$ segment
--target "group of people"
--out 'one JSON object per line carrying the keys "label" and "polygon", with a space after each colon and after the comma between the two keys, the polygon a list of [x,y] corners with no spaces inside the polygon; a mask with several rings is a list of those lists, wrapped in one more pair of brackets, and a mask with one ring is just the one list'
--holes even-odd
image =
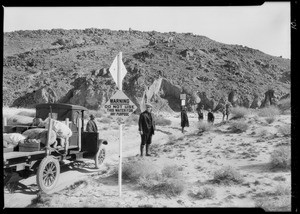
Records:
{"label": "group of people", "polygon": [[[150,146],[152,142],[152,137],[155,133],[155,120],[154,115],[152,112],[152,106],[149,102],[146,105],[146,110],[140,114],[138,122],[138,130],[141,137],[140,151],[140,155],[143,156],[144,154],[144,148],[146,151],[146,156],[151,156],[150,151]],[[182,133],[184,133],[184,129],[185,127],[189,127],[189,121],[187,113],[187,109],[186,106],[183,106],[181,112],[181,128]],[[220,111],[221,111],[223,115],[223,120],[222,118],[223,122],[226,116],[226,120],[228,120],[230,112],[231,112],[231,103],[227,102],[221,106]],[[87,124],[86,131],[91,132],[97,132],[97,126],[94,120],[94,115],[90,115],[90,119]],[[207,118],[208,122],[213,124],[215,119],[215,117],[211,109],[208,109]],[[203,105],[197,110],[198,116],[198,120],[200,121],[204,120],[204,107]]]}
{"label": "group of people", "polygon": [[[219,109],[223,115],[222,120],[223,121],[225,120],[225,116],[228,121],[232,106],[230,102],[226,101],[225,104],[221,104],[220,108]],[[181,121],[182,133],[184,133],[184,129],[185,127],[189,127],[189,122],[186,109],[186,106],[182,106],[181,115]],[[211,109],[209,107],[207,115],[207,122],[213,124],[214,124],[215,117]],[[204,119],[204,106],[202,105],[197,111],[198,117],[198,121],[203,121]]]}

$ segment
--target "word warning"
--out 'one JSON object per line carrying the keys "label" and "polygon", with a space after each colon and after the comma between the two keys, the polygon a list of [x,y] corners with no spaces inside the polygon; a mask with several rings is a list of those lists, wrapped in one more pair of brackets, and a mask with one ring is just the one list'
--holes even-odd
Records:
{"label": "word warning", "polygon": [[135,104],[121,91],[117,91],[109,100],[105,105],[104,107],[110,114],[110,116],[120,118],[126,118],[130,116],[137,108]]}

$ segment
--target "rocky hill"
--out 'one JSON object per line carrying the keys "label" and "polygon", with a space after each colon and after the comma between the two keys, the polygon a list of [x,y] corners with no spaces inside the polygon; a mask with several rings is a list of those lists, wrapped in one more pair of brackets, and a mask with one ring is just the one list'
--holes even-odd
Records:
{"label": "rocky hill", "polygon": [[273,95],[278,99],[290,93],[290,60],[279,57],[268,55],[258,50],[239,45],[229,45],[217,42],[206,37],[189,33],[162,33],[154,31],[144,32],[132,30],[126,31],[114,31],[107,29],[92,29],[81,30],[67,30],[61,29],[26,31],[15,31],[4,34],[3,85],[3,105],[8,106],[31,107],[38,103],[51,102],[59,102],[83,105],[90,109],[99,109],[117,89],[115,84],[109,72],[109,68],[116,55],[121,51],[127,72],[123,82],[123,91],[140,109],[144,100],[147,99],[153,103],[156,110],[175,111],[180,110],[180,93],[187,93],[187,104],[190,108],[199,102],[207,107],[215,108],[225,99],[229,99],[233,104],[249,107],[260,107],[265,105],[266,96]]}

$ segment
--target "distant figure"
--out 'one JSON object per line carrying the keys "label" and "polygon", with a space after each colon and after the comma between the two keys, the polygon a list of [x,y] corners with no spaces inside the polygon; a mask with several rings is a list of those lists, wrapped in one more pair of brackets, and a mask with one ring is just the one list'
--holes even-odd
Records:
{"label": "distant figure", "polygon": [[211,109],[208,109],[208,113],[207,118],[208,122],[212,124],[214,123],[214,119],[215,119],[214,115],[211,111]]}
{"label": "distant figure", "polygon": [[228,100],[225,105],[225,108],[226,120],[228,120],[229,116],[230,115],[232,106],[230,102]]}
{"label": "distant figure", "polygon": [[197,112],[198,116],[198,121],[203,121],[204,117],[204,112],[203,114],[204,108],[203,104],[198,110]]}
{"label": "distant figure", "polygon": [[98,128],[94,120],[95,118],[95,117],[92,113],[90,116],[90,119],[87,124],[86,129],[87,132],[98,132]]}
{"label": "distant figure", "polygon": [[146,103],[146,110],[140,114],[138,124],[138,129],[141,136],[140,155],[143,156],[143,151],[145,144],[146,146],[146,156],[151,156],[149,152],[150,146],[150,145],[152,142],[152,135],[154,135],[155,127],[155,120],[154,116],[152,112],[152,105],[148,103],[147,105]]}
{"label": "distant figure", "polygon": [[184,127],[189,127],[189,122],[186,110],[186,106],[184,106],[182,107],[181,116],[181,121],[182,133],[184,133]]}

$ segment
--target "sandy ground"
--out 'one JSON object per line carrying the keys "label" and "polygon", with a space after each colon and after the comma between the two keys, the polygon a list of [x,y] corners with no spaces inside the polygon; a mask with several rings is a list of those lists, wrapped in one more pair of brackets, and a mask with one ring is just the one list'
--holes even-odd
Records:
{"label": "sandy ground", "polygon": [[[38,192],[34,175],[19,182],[25,186],[15,187],[13,194],[5,188],[4,195],[5,207],[138,207],[256,207],[259,200],[274,200],[281,203],[283,198],[290,204],[290,191],[288,195],[270,194],[281,188],[291,188],[291,171],[272,171],[269,166],[270,156],[277,144],[290,143],[290,137],[283,137],[278,134],[277,127],[291,123],[291,115],[279,115],[272,124],[267,124],[264,118],[260,118],[254,115],[247,116],[246,121],[250,127],[244,133],[233,133],[228,130],[229,123],[221,124],[221,114],[215,114],[216,118],[214,128],[200,135],[198,134],[196,114],[189,113],[190,127],[186,128],[186,132],[181,134],[179,114],[164,117],[172,121],[171,126],[158,126],[152,141],[152,147],[156,147],[156,152],[150,157],[142,157],[158,165],[175,164],[180,167],[186,184],[184,191],[178,196],[171,197],[163,195],[152,195],[139,188],[134,183],[122,180],[122,197],[119,196],[118,180],[108,175],[112,168],[118,166],[119,160],[119,128],[117,124],[99,124],[101,137],[108,140],[106,160],[100,169],[95,169],[92,160],[62,167],[59,181],[53,194],[45,196],[41,203],[31,201],[37,197]],[[140,137],[135,124],[130,126],[123,126],[123,162],[130,158],[139,158]],[[241,174],[244,180],[241,184],[230,185],[213,184],[207,181],[212,180],[214,172],[224,166],[231,166]],[[213,198],[205,199],[197,199],[190,196],[192,190],[203,186],[212,188],[217,192]]]}

